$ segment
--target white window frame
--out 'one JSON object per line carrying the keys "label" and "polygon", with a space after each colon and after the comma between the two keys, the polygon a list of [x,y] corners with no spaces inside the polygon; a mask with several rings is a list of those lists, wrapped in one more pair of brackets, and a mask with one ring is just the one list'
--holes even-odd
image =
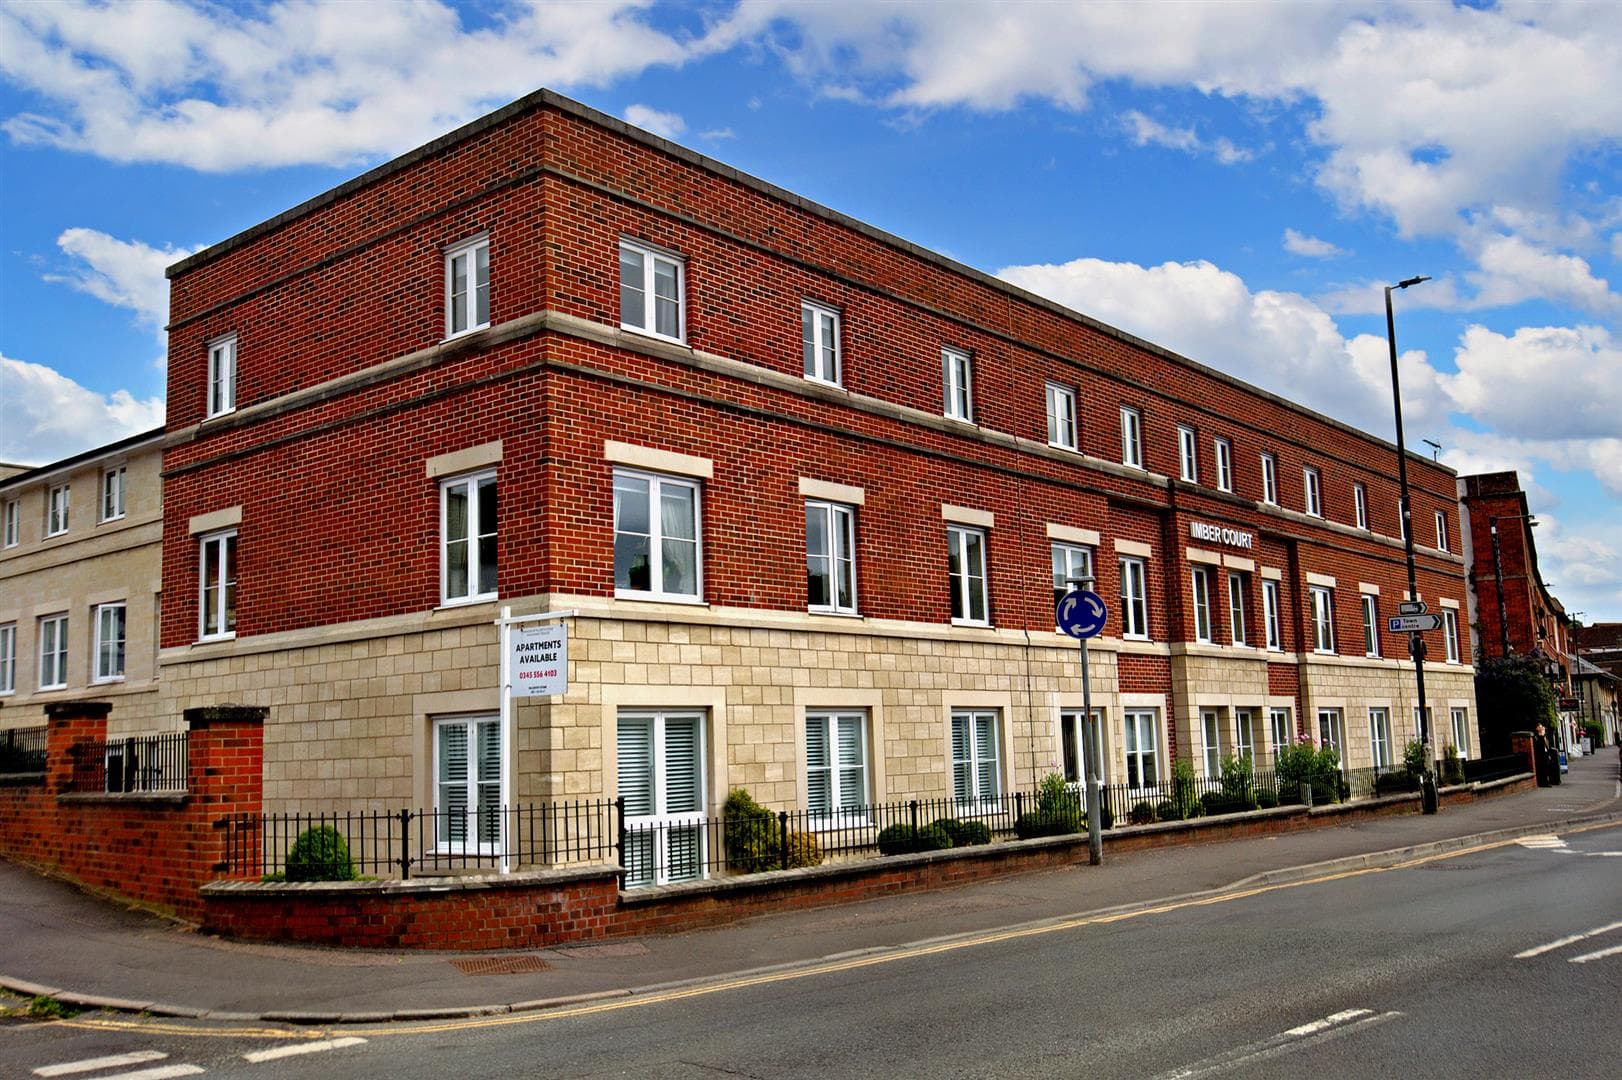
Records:
{"label": "white window frame", "polygon": [[1317,467],[1305,466],[1303,470],[1304,496],[1304,513],[1310,516],[1323,518],[1321,483],[1321,475]]}
{"label": "white window frame", "polygon": [[1230,623],[1230,640],[1235,646],[1248,647],[1248,575],[1241,571],[1229,571],[1227,576]]}
{"label": "white window frame", "polygon": [[1451,707],[1450,712],[1450,721],[1454,747],[1461,759],[1468,760],[1471,750],[1470,744],[1469,715],[1468,709],[1464,707]]}
{"label": "white window frame", "polygon": [[1214,644],[1214,638],[1210,602],[1209,574],[1203,566],[1191,567],[1191,589],[1194,620],[1194,632],[1196,642],[1204,644]]}
{"label": "white window frame", "polygon": [[1398,502],[1399,539],[1406,543],[1408,536],[1408,515],[1405,511],[1404,501],[1399,495]]}
{"label": "white window frame", "polygon": [[[651,813],[626,817],[632,838],[637,838],[636,826],[643,830],[639,835],[652,835],[651,875],[646,881],[627,876],[627,887],[667,884],[674,880],[697,880],[708,876],[707,838],[704,823],[708,801],[707,722],[704,712],[684,709],[654,710],[621,710],[617,720],[616,733],[628,723],[649,724],[651,732],[650,789]],[[668,727],[673,721],[694,726],[694,766],[696,777],[695,808],[673,811],[669,810],[669,778],[667,766]],[[671,875],[670,841],[673,833],[680,833],[695,845],[691,874]],[[616,777],[617,789],[623,778]]]}
{"label": "white window frame", "polygon": [[974,414],[973,407],[973,386],[972,359],[967,351],[951,347],[942,347],[941,352],[943,379],[943,412],[946,417],[972,423]]}
{"label": "white window frame", "polygon": [[1048,381],[1045,385],[1046,408],[1048,431],[1048,446],[1074,451],[1078,450],[1078,431],[1076,393],[1073,388]]}
{"label": "white window frame", "polygon": [[1277,483],[1277,467],[1276,458],[1273,454],[1264,452],[1260,454],[1262,482],[1262,501],[1267,504],[1275,506],[1279,505]]}
{"label": "white window frame", "polygon": [[1328,746],[1336,751],[1340,770],[1343,774],[1348,768],[1345,747],[1343,712],[1340,708],[1323,707],[1318,709],[1318,746],[1322,748]]}
{"label": "white window frame", "polygon": [[1360,602],[1364,633],[1365,655],[1378,658],[1381,654],[1379,631],[1378,600],[1374,594],[1364,593],[1360,595]]}
{"label": "white window frame", "polygon": [[16,499],[6,501],[4,509],[3,532],[3,548],[9,548],[17,546],[20,541],[20,502]]}
{"label": "white window frame", "polygon": [[1390,769],[1393,765],[1393,755],[1389,711],[1386,707],[1370,707],[1369,712],[1369,729],[1372,767],[1376,769]]}
{"label": "white window frame", "polygon": [[[618,246],[622,270],[626,255],[634,256],[640,263],[643,276],[641,311],[628,313],[625,309],[623,273],[620,277],[621,328],[661,339],[685,344],[686,340],[686,317],[685,260],[673,253],[660,250],[622,237]],[[656,273],[662,263],[672,268],[676,289],[675,299],[677,331],[674,335],[657,330],[657,304],[662,299],[670,303],[670,298],[660,298],[652,284],[656,281]]]}
{"label": "white window frame", "polygon": [[1446,511],[1442,510],[1433,511],[1436,534],[1436,550],[1444,552],[1450,552],[1449,530]]}
{"label": "white window frame", "polygon": [[1140,469],[1144,468],[1142,450],[1142,422],[1141,413],[1137,408],[1123,405],[1120,409],[1121,439],[1121,459],[1123,465]]}
{"label": "white window frame", "polygon": [[237,406],[238,358],[238,338],[233,334],[209,342],[207,350],[206,419],[234,412]]}
{"label": "white window frame", "polygon": [[1193,484],[1198,482],[1197,442],[1197,434],[1193,428],[1185,425],[1178,425],[1180,480]]}
{"label": "white window frame", "polygon": [[37,622],[39,663],[37,690],[44,691],[67,688],[67,668],[69,617],[68,613],[57,613],[41,617]]}
{"label": "white window frame", "polygon": [[1280,750],[1294,744],[1295,738],[1292,710],[1288,707],[1273,706],[1268,708],[1269,732],[1273,742],[1273,752],[1275,757]]}
{"label": "white window frame", "polygon": [[[238,530],[232,529],[204,535],[198,538],[199,556],[199,608],[198,641],[230,640],[236,636],[234,616],[227,627],[227,619],[235,609],[233,601],[239,578],[227,578],[226,567],[231,565],[240,576],[240,550],[235,559],[227,557],[233,546],[237,546]],[[211,548],[215,553],[213,559],[219,582],[212,613],[210,609],[209,591]],[[207,630],[211,613],[220,629],[213,632]]]}
{"label": "white window frame", "polygon": [[[1059,717],[1060,768],[1067,782],[1083,791],[1085,778],[1082,768],[1085,744],[1082,726],[1082,709],[1061,709]],[[1093,764],[1101,781],[1108,783],[1109,779],[1106,764],[1109,759],[1104,742],[1104,709],[1094,708],[1090,724],[1093,734]]]}
{"label": "white window frame", "polygon": [[1354,482],[1353,486],[1354,504],[1354,518],[1356,527],[1365,531],[1369,529],[1367,510],[1367,493],[1365,484],[1361,482]]}
{"label": "white window frame", "polygon": [[[832,829],[868,824],[871,801],[868,738],[868,719],[865,710],[817,709],[806,712],[806,806],[810,827],[817,829]],[[826,806],[820,809],[813,804],[814,773],[826,773]],[[813,761],[812,732],[817,726],[821,728],[827,763]],[[855,734],[854,745],[859,754],[857,761],[847,761],[841,756],[847,745],[842,736],[852,730]]]}
{"label": "white window frame", "polygon": [[1333,589],[1325,586],[1309,586],[1309,594],[1314,632],[1314,652],[1322,654],[1335,654]]}
{"label": "white window frame", "polygon": [[100,522],[106,522],[120,519],[126,517],[126,494],[127,466],[119,465],[104,470],[101,479]]}
{"label": "white window frame", "polygon": [[[991,626],[989,586],[989,538],[986,530],[960,525],[947,525],[949,551],[948,574],[950,597],[959,613],[951,617],[952,625],[973,626]],[[977,575],[970,559],[972,538],[978,538],[980,561]],[[978,583],[978,600],[985,617],[977,619],[972,616]],[[958,571],[954,573],[951,568],[952,557],[957,559]]]}
{"label": "white window frame", "polygon": [[[497,597],[500,570],[499,547],[500,493],[495,469],[443,479],[439,486],[440,605],[450,606],[488,601]],[[455,541],[449,536],[451,494],[458,489],[465,490],[467,535]],[[466,592],[458,594],[451,593],[452,543],[466,544]],[[479,548],[487,538],[496,545],[497,553],[495,565],[496,577],[488,589],[481,589],[480,572],[481,564]],[[482,519],[480,493],[486,484],[496,488],[496,522],[485,523]]]}
{"label": "white window frame", "polygon": [[1280,583],[1272,579],[1263,579],[1263,595],[1265,648],[1270,651],[1282,651],[1282,638],[1280,588]]}
{"label": "white window frame", "polygon": [[1121,634],[1123,639],[1149,640],[1149,625],[1148,621],[1146,560],[1136,556],[1119,556],[1118,564],[1120,574]]}
{"label": "white window frame", "polygon": [[103,683],[123,681],[125,677],[127,638],[127,605],[122,602],[99,604],[94,610],[92,683]]}
{"label": "white window frame", "polygon": [[17,626],[15,622],[0,624],[0,695],[10,695],[16,691],[16,662]]}
{"label": "white window frame", "polygon": [[1443,622],[1443,629],[1446,663],[1458,665],[1461,661],[1457,610],[1450,608],[1444,608],[1441,613]]}
{"label": "white window frame", "polygon": [[[1085,579],[1094,576],[1093,564],[1094,552],[1091,546],[1055,541],[1050,544],[1050,558],[1053,577],[1054,607],[1056,620],[1058,605],[1064,595],[1071,590],[1070,580],[1074,578]],[[1096,579],[1092,587],[1096,587]]]}
{"label": "white window frame", "polygon": [[842,357],[840,313],[833,308],[808,300],[802,300],[802,346],[804,375],[809,380],[835,386],[841,385],[842,373]]}
{"label": "white window frame", "polygon": [[[964,817],[994,812],[1000,805],[1003,791],[1003,742],[999,712],[994,709],[952,709],[949,720],[948,745],[952,766],[952,799],[958,813]],[[960,723],[966,725],[967,737],[964,741],[967,756],[959,756],[957,730]],[[988,728],[990,732],[990,757],[982,753],[980,733]],[[990,781],[988,790],[985,783],[988,777]]]}
{"label": "white window frame", "polygon": [[[462,241],[444,250],[445,339],[450,339],[490,327],[490,288],[492,271],[488,236],[483,234]],[[457,326],[455,306],[457,287],[456,261],[465,258],[465,278],[463,324]],[[478,278],[478,258],[482,251],[485,262],[485,279],[481,288]],[[484,319],[478,317],[481,298],[484,306]]]}
{"label": "white window frame", "polygon": [[1124,782],[1129,790],[1135,793],[1153,790],[1161,783],[1159,763],[1159,711],[1152,709],[1125,709],[1123,715],[1123,742],[1126,772]]}
{"label": "white window frame", "polygon": [[1255,715],[1253,710],[1248,708],[1235,708],[1234,713],[1235,722],[1234,729],[1234,757],[1255,762]]}
{"label": "white window frame", "polygon": [[[702,484],[695,480],[660,473],[618,468],[614,470],[614,532],[616,548],[620,534],[618,486],[623,478],[647,483],[649,589],[641,590],[619,584],[616,558],[615,597],[681,603],[702,603],[704,594],[703,494]],[[668,591],[664,578],[664,547],[667,542],[663,532],[662,503],[666,488],[683,488],[691,493],[694,558],[694,588],[691,593]],[[688,538],[676,537],[667,541],[673,543],[688,543]]]}
{"label": "white window frame", "polygon": [[64,483],[50,487],[47,492],[45,531],[44,536],[48,538],[64,535],[69,530],[71,507],[71,484]]}
{"label": "white window frame", "polygon": [[1225,437],[1213,437],[1214,460],[1216,472],[1216,486],[1219,490],[1230,493],[1234,491],[1233,480],[1231,442]]}
{"label": "white window frame", "polygon": [[1201,709],[1200,713],[1202,742],[1202,762],[1206,777],[1213,780],[1220,779],[1222,754],[1221,735],[1222,722],[1221,711],[1217,709]]}
{"label": "white window frame", "polygon": [[[808,610],[813,612],[852,615],[858,614],[856,559],[855,555],[856,533],[856,509],[852,506],[823,500],[807,499],[805,505],[807,520],[807,570],[809,591],[810,565],[812,561],[826,561],[829,587],[829,604],[811,603],[808,590]],[[811,551],[809,522],[812,515],[821,516],[824,536],[828,539],[828,551],[820,553]],[[842,586],[848,585],[848,602],[841,603]]]}
{"label": "white window frame", "polygon": [[[432,741],[432,795],[434,812],[433,851],[444,854],[474,854],[490,856],[499,854],[505,826],[501,795],[501,771],[508,767],[506,747],[501,742],[499,716],[481,714],[464,716],[436,717],[433,722]],[[465,787],[465,808],[461,823],[462,836],[457,840],[449,826],[452,818],[442,791],[450,782],[441,778],[443,755],[443,731],[453,727],[466,728],[466,776],[458,786]],[[480,729],[494,727],[498,748],[497,775],[492,779],[482,775],[478,741]],[[495,828],[493,838],[485,839],[481,834],[481,816],[493,812]],[[481,792],[493,785],[496,795],[493,811],[487,811]]]}

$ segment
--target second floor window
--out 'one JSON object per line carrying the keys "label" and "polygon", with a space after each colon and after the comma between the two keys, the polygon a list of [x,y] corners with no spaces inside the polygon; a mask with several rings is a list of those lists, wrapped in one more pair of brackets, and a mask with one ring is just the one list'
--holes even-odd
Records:
{"label": "second floor window", "polygon": [[614,475],[615,585],[617,594],[634,598],[693,601],[702,598],[702,569],[700,531],[700,490],[695,482],[662,475],[617,470]]}
{"label": "second floor window", "polygon": [[1049,382],[1046,386],[1046,398],[1048,441],[1051,446],[1072,450],[1077,449],[1076,403],[1074,389]]}
{"label": "second floor window", "polygon": [[1311,610],[1314,629],[1314,643],[1315,651],[1323,653],[1333,653],[1335,649],[1333,621],[1333,591],[1327,587],[1311,586],[1310,591]]}
{"label": "second floor window", "polygon": [[1280,614],[1279,582],[1267,578],[1263,583],[1265,645],[1267,649],[1277,651],[1282,649]]}
{"label": "second floor window", "polygon": [[1317,469],[1309,466],[1304,468],[1303,472],[1304,490],[1304,512],[1310,515],[1321,517],[1322,513],[1320,482],[1320,475]]}
{"label": "second floor window", "polygon": [[1366,486],[1359,481],[1353,485],[1355,525],[1361,529],[1368,530],[1367,501]]}
{"label": "second floor window", "polygon": [[237,339],[232,336],[213,342],[208,348],[208,361],[207,416],[211,417],[232,411],[236,406],[237,360]]}
{"label": "second floor window", "polygon": [[1361,594],[1362,619],[1365,641],[1365,654],[1371,656],[1380,656],[1378,629],[1377,598],[1371,594]]}
{"label": "second floor window", "polygon": [[1123,557],[1119,559],[1121,611],[1120,625],[1122,637],[1144,639],[1148,638],[1146,575],[1146,563],[1139,557]]}
{"label": "second floor window", "polygon": [[850,506],[820,501],[808,501],[805,508],[806,518],[808,588],[808,607],[812,610],[856,614],[856,585],[854,569],[854,509]]}
{"label": "second floor window", "polygon": [[949,557],[949,579],[951,595],[951,617],[953,622],[972,625],[989,625],[989,605],[986,563],[986,536],[981,530],[950,525],[948,529]]}
{"label": "second floor window", "polygon": [[45,535],[51,537],[66,533],[69,527],[70,493],[70,486],[65,484],[50,488],[47,497],[47,515]]}
{"label": "second floor window", "polygon": [[1445,511],[1437,510],[1434,515],[1436,539],[1436,549],[1445,552],[1450,551],[1447,515]]}
{"label": "second floor window", "polygon": [[95,664],[94,681],[121,680],[125,674],[126,606],[122,603],[98,605],[95,614],[95,641],[94,646]]}
{"label": "second floor window", "polygon": [[[1084,546],[1054,542],[1051,546],[1051,558],[1055,614],[1060,600],[1074,588],[1096,589],[1096,582],[1088,580],[1093,577],[1092,564],[1092,550]],[[1072,586],[1071,581],[1081,581],[1087,584]]]}
{"label": "second floor window", "polygon": [[942,348],[942,359],[944,395],[944,415],[951,418],[972,422],[973,416],[971,360],[967,352],[949,348]]}
{"label": "second floor window", "polygon": [[495,472],[488,472],[447,481],[441,487],[442,582],[441,602],[447,604],[493,598],[497,592],[497,493]]}
{"label": "second floor window", "polygon": [[1143,465],[1141,439],[1141,416],[1137,409],[1123,406],[1120,411],[1122,464],[1142,469]]}
{"label": "second floor window", "polygon": [[5,503],[3,513],[3,539],[0,544],[8,548],[18,545],[20,538],[20,503],[14,499]]}
{"label": "second floor window", "polygon": [[1262,498],[1265,503],[1272,505],[1278,505],[1278,500],[1276,467],[1276,460],[1272,454],[1263,453],[1260,457],[1262,481]]}
{"label": "second floor window", "polygon": [[1243,572],[1235,571],[1228,574],[1228,583],[1231,635],[1233,644],[1243,646],[1248,644],[1247,633],[1247,616],[1249,585],[1248,575]]}
{"label": "second floor window", "polygon": [[620,303],[622,327],[633,329],[678,342],[685,341],[685,320],[684,265],[678,258],[623,240],[620,245]]}
{"label": "second floor window", "polygon": [[200,543],[200,601],[199,634],[202,639],[229,637],[235,635],[237,575],[237,532],[231,531],[203,537]]}
{"label": "second floor window", "polygon": [[1458,615],[1456,610],[1450,608],[1442,610],[1443,627],[1446,663],[1455,664],[1460,662]]}
{"label": "second floor window", "polygon": [[1180,477],[1183,481],[1192,483],[1198,480],[1196,432],[1191,428],[1180,426],[1178,429],[1179,449]]}
{"label": "second floor window", "polygon": [[1194,567],[1191,572],[1195,640],[1202,643],[1212,643],[1213,637],[1209,590],[1209,574],[1203,567]]}
{"label": "second floor window", "polygon": [[1231,445],[1227,439],[1221,438],[1216,438],[1213,444],[1216,473],[1216,485],[1220,490],[1231,493],[1234,489],[1233,484],[1231,453]]}
{"label": "second floor window", "polygon": [[489,298],[490,288],[490,261],[488,239],[478,238],[447,250],[445,258],[446,298],[446,338],[486,327],[490,324]]}
{"label": "second floor window", "polygon": [[840,324],[838,313],[829,308],[805,301],[802,305],[802,336],[804,372],[806,378],[837,385],[841,382],[841,363],[839,334]]}
{"label": "second floor window", "polygon": [[125,517],[126,468],[122,465],[105,471],[102,476],[101,521],[107,521]]}

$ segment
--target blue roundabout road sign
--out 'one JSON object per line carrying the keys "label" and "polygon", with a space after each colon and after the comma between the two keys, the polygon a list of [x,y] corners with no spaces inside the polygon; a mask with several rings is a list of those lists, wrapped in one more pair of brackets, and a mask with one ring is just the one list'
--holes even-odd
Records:
{"label": "blue roundabout road sign", "polygon": [[1079,639],[1091,638],[1099,634],[1107,623],[1109,612],[1102,598],[1093,592],[1085,590],[1073,590],[1061,598],[1056,609],[1057,624],[1066,634]]}

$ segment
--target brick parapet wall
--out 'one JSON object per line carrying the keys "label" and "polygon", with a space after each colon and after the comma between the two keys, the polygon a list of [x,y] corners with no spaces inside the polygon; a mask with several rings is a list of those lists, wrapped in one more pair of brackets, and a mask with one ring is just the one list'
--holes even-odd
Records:
{"label": "brick parapet wall", "polygon": [[[246,939],[357,947],[473,950],[538,948],[571,942],[678,932],[725,924],[765,913],[831,906],[1077,864],[1088,859],[1087,839],[1082,836],[1024,841],[622,892],[615,869],[603,867],[455,880],[430,878],[412,882],[296,884],[217,883],[203,888],[203,926],[215,933]],[[1122,828],[1106,837],[1108,851],[1124,852],[1276,834],[1419,810],[1418,795],[1399,795],[1355,804],[1308,809],[1292,807],[1222,818]],[[1445,790],[1450,806],[1531,788],[1531,776]]]}

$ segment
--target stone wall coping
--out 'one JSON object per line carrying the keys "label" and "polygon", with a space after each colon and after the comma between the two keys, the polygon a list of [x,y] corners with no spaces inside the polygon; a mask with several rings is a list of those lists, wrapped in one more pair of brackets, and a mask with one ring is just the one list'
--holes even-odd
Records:
{"label": "stone wall coping", "polygon": [[160,805],[184,806],[191,796],[186,792],[62,792],[55,797],[59,803],[95,803],[99,804],[134,803],[150,805]]}
{"label": "stone wall coping", "polygon": [[100,701],[59,701],[46,703],[43,707],[48,720],[94,719],[106,719],[113,707],[112,702]]}
{"label": "stone wall coping", "polygon": [[329,896],[335,899],[374,896],[404,897],[504,889],[548,887],[554,888],[618,877],[620,870],[618,865],[595,863],[562,869],[447,876],[425,876],[407,880],[389,879],[361,881],[297,882],[271,882],[236,880],[216,881],[203,885],[200,891],[204,897],[261,898],[296,897],[309,898],[312,894]]}
{"label": "stone wall coping", "polygon": [[263,706],[221,705],[185,709],[183,713],[184,720],[190,729],[195,730],[219,724],[235,724],[262,725],[268,716],[269,708]]}

